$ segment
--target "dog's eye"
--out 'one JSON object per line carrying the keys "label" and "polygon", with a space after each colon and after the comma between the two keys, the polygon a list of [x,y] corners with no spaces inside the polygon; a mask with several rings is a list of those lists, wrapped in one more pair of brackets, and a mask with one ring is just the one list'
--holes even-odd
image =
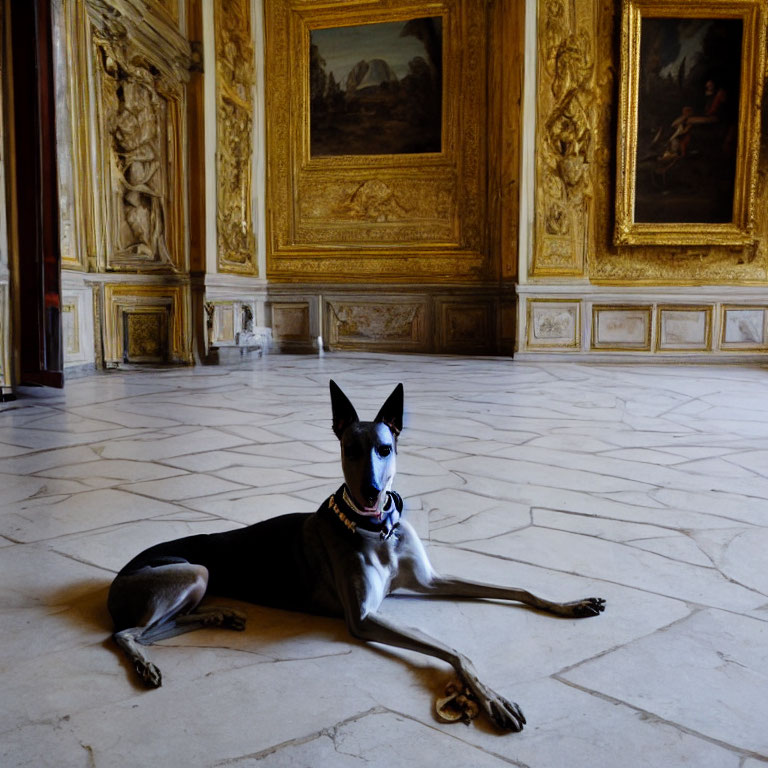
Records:
{"label": "dog's eye", "polygon": [[392,451],[392,447],[389,445],[382,445],[378,447],[378,452],[381,457],[386,457],[390,455]]}

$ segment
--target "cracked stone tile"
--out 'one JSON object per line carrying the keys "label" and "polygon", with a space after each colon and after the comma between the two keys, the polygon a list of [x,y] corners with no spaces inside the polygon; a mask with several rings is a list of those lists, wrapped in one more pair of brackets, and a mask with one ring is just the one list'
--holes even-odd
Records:
{"label": "cracked stone tile", "polygon": [[750,610],[764,602],[764,597],[749,589],[732,583],[715,570],[677,561],[618,543],[610,542],[590,536],[537,528],[528,529],[466,546],[471,549],[546,567],[555,567],[571,573],[612,581],[695,603],[733,610]]}
{"label": "cracked stone tile", "polygon": [[206,520],[186,522],[154,519],[128,522],[105,530],[101,529],[80,535],[59,538],[50,543],[51,549],[105,569],[117,572],[134,556],[148,547],[161,542],[192,535],[206,533],[213,533],[241,527],[239,523],[210,518]]}
{"label": "cracked stone tile", "polygon": [[152,480],[184,474],[181,470],[176,470],[151,462],[146,462],[134,460],[118,460],[100,459],[102,460],[63,465],[37,472],[36,477],[69,478],[93,480],[95,478],[118,482]]}
{"label": "cracked stone tile", "polygon": [[248,486],[205,474],[186,473],[166,478],[125,484],[118,489],[167,501],[180,501],[188,499],[193,499],[241,490],[246,491]]}
{"label": "cracked stone tile", "polygon": [[562,674],[563,679],[582,688],[616,698],[664,720],[736,748],[764,755],[768,755],[768,734],[763,726],[768,719],[768,698],[764,695],[768,665],[768,623],[728,612],[708,609],[698,612],[659,632],[650,635],[604,656],[580,665]]}
{"label": "cracked stone tile", "polygon": [[0,515],[0,533],[15,541],[22,542],[38,541],[139,519],[170,513],[176,510],[174,506],[165,502],[114,489],[84,491],[70,495],[49,503],[44,499],[21,502],[16,511]]}
{"label": "cracked stone tile", "polygon": [[447,733],[394,712],[386,711],[374,711],[338,724],[304,740],[298,739],[255,756],[245,756],[219,765],[232,765],[238,768],[304,768],[311,765],[339,768],[354,768],[363,764],[367,766],[417,765],[424,768],[442,768],[447,765],[461,765],[476,768],[499,768],[510,765],[509,761],[462,741],[460,733]]}
{"label": "cracked stone tile", "polygon": [[160,460],[195,453],[241,446],[244,442],[243,438],[212,429],[202,429],[175,436],[155,436],[150,432],[145,434],[142,439],[130,439],[111,441],[101,446],[100,455],[106,459]]}

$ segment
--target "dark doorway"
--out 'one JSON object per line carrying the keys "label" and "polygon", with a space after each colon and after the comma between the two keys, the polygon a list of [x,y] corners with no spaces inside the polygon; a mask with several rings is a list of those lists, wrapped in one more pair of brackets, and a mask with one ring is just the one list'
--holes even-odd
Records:
{"label": "dark doorway", "polygon": [[19,290],[13,300],[18,301],[20,310],[17,339],[20,347],[20,382],[63,387],[63,362],[61,338],[60,295],[60,262],[56,154],[51,6],[50,0],[10,0],[15,179]]}

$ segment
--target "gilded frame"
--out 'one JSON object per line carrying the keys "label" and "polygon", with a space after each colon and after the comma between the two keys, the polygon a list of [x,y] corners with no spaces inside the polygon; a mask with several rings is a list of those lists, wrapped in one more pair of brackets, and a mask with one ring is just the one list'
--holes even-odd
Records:
{"label": "gilded frame", "polygon": [[[753,238],[756,188],[760,138],[760,107],[765,60],[766,28],[765,4],[760,0],[711,0],[682,4],[677,0],[624,0],[621,35],[621,71],[617,130],[616,221],[614,239],[615,245],[709,245],[732,246],[750,244]],[[737,139],[735,158],[732,216],[728,222],[686,222],[672,223],[635,220],[638,165],[638,104],[641,74],[641,24],[645,18],[696,20],[741,20],[742,26]]]}
{"label": "gilded frame", "polygon": [[[311,4],[303,0],[267,0],[265,7],[266,33],[266,121],[268,152],[267,179],[267,276],[274,281],[297,282],[356,278],[374,282],[399,282],[420,279],[462,281],[490,273],[486,227],[486,138],[483,120],[487,107],[485,54],[488,30],[476,21],[477,5],[469,0],[383,0],[375,4],[348,0]],[[310,151],[309,68],[310,30],[405,20],[426,16],[443,16],[443,52],[442,151],[421,154],[312,156]]]}

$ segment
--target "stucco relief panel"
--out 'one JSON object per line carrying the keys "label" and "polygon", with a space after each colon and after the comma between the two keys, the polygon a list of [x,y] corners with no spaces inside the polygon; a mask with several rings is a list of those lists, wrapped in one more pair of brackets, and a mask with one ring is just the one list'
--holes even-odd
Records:
{"label": "stucco relief panel", "polygon": [[255,81],[255,66],[251,30],[250,3],[245,0],[217,0],[215,7],[217,122],[217,241],[219,271],[256,275],[257,271],[252,206],[252,180],[254,107],[253,88]]}

